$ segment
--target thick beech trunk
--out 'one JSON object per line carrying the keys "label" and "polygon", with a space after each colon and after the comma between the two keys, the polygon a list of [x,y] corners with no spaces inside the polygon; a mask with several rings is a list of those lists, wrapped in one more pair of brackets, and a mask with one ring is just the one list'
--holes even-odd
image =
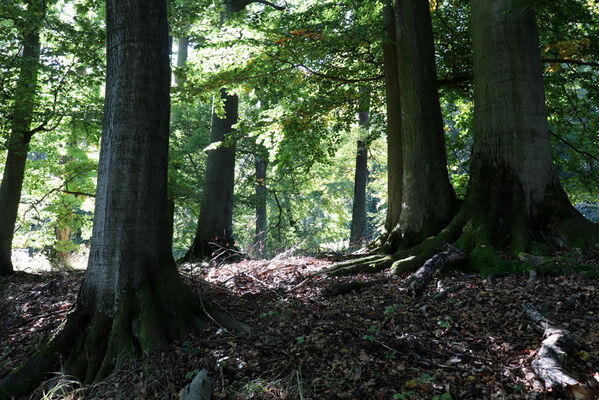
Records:
{"label": "thick beech trunk", "polygon": [[534,11],[528,9],[524,10],[510,0],[472,0],[472,27],[474,58],[475,104],[474,115],[474,139],[470,171],[470,183],[464,204],[451,223],[436,236],[428,239],[404,254],[394,264],[395,273],[417,267],[434,254],[444,242],[450,242],[468,253],[467,261],[473,270],[481,272],[496,272],[523,267],[521,260],[510,261],[499,257],[495,250],[508,250],[515,255],[524,251],[549,252],[555,247],[569,246],[591,248],[599,243],[599,227],[584,218],[573,208],[554,173],[546,114],[539,45]]}
{"label": "thick beech trunk", "polygon": [[258,257],[264,258],[266,254],[267,215],[267,206],[266,202],[267,198],[266,180],[267,168],[267,160],[257,155],[255,157],[255,171],[256,185],[255,189],[256,203],[256,226],[254,240],[254,244]]}
{"label": "thick beech trunk", "polygon": [[370,116],[369,107],[370,109],[370,94],[368,89],[361,89],[361,96],[358,113],[360,130],[362,138],[357,141],[357,147],[354,186],[354,193],[352,211],[352,217],[350,233],[350,246],[358,246],[365,239],[367,232],[366,207],[366,190],[368,178],[368,150],[367,146],[368,140],[368,128]]}
{"label": "thick beech trunk", "polygon": [[540,241],[555,247],[573,246],[589,247],[598,241],[599,229],[580,215],[571,205],[554,172],[546,112],[538,36],[534,12],[530,9],[523,9],[510,0],[472,0],[472,27],[474,58],[475,107],[474,116],[474,137],[469,188],[462,213],[465,220],[465,228],[458,245],[468,251],[474,249],[470,258],[479,263],[493,259],[494,248],[509,249],[514,254],[538,247]]}
{"label": "thick beech trunk", "polygon": [[11,250],[25,170],[26,158],[32,134],[30,130],[36,92],[40,60],[40,18],[43,13],[41,2],[33,1],[27,1],[28,9],[31,13],[31,23],[28,30],[23,33],[23,48],[20,60],[21,65],[19,78],[15,92],[14,107],[11,132],[7,145],[8,151],[0,188],[0,275],[9,275],[13,273],[13,267],[11,261]]}
{"label": "thick beech trunk", "polygon": [[443,124],[437,90],[432,27],[428,0],[403,0],[395,2],[399,84],[399,91],[401,107],[402,157],[402,195],[400,205],[393,205],[401,208],[399,220],[393,222],[401,234],[401,247],[410,247],[427,237],[437,233],[451,220],[455,211],[455,196],[449,180],[447,171]]}
{"label": "thick beech trunk", "polygon": [[8,397],[32,390],[46,374],[59,368],[58,361],[62,360],[65,371],[88,383],[105,377],[126,358],[138,355],[180,337],[190,328],[202,325],[203,308],[178,277],[168,244],[166,221],[170,73],[165,0],[108,0],[106,5],[107,23],[107,72],[105,104],[94,223],[88,268],[74,310],[69,314],[63,327],[49,342],[27,362],[0,381],[0,397]]}
{"label": "thick beech trunk", "polygon": [[221,89],[220,94],[224,101],[225,118],[220,118],[213,108],[211,128],[211,143],[222,142],[221,146],[208,152],[202,201],[195,239],[185,258],[209,258],[227,254],[229,249],[234,249],[232,217],[235,162],[235,154],[236,146],[234,140],[230,137],[233,133],[233,125],[237,122],[238,112],[238,96],[227,93],[226,89]]}

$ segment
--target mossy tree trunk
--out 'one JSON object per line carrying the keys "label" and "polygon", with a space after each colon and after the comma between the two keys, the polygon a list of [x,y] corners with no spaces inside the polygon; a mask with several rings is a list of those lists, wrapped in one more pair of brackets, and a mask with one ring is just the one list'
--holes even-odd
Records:
{"label": "mossy tree trunk", "polygon": [[23,48],[20,60],[20,73],[15,90],[11,132],[7,142],[7,155],[0,187],[0,275],[10,275],[14,272],[11,260],[12,244],[24,177],[27,153],[32,136],[31,125],[35,102],[40,61],[40,27],[44,10],[44,2],[33,0],[26,2],[30,20],[22,34],[22,44]]}
{"label": "mossy tree trunk", "polygon": [[384,54],[387,101],[388,147],[388,208],[384,233],[381,239],[381,250],[385,253],[394,253],[399,249],[409,248],[426,238],[439,232],[454,216],[456,203],[454,191],[449,181],[447,170],[443,126],[436,82],[432,27],[428,1],[424,0],[393,1],[395,5],[385,4],[383,19],[389,41],[384,44]]}
{"label": "mossy tree trunk", "polygon": [[585,219],[572,207],[554,171],[546,111],[539,42],[534,11],[522,7],[510,0],[472,0],[472,33],[473,37],[475,106],[474,113],[474,139],[468,192],[462,213],[464,229],[458,242],[459,246],[471,252],[471,260],[482,265],[493,257],[494,249],[509,249],[513,255],[538,247],[540,242],[555,247],[573,246],[589,247],[598,242],[599,228]]}
{"label": "mossy tree trunk", "polygon": [[402,192],[401,203],[394,208],[400,207],[399,220],[394,221],[394,228],[400,231],[400,246],[404,248],[410,247],[428,237],[437,233],[451,220],[455,212],[455,195],[449,180],[447,170],[443,124],[437,89],[432,26],[428,0],[403,0],[395,2],[396,28],[400,101],[401,106],[402,158]]}
{"label": "mossy tree trunk", "polygon": [[47,373],[58,370],[60,359],[66,373],[73,374],[84,382],[91,382],[105,377],[124,359],[166,344],[170,340],[181,337],[188,329],[202,325],[203,308],[178,277],[168,244],[166,221],[170,73],[165,0],[108,0],[106,4],[107,25],[107,71],[105,104],[94,223],[88,268],[74,310],[70,312],[62,329],[32,358],[0,381],[0,397],[8,397],[32,390]]}

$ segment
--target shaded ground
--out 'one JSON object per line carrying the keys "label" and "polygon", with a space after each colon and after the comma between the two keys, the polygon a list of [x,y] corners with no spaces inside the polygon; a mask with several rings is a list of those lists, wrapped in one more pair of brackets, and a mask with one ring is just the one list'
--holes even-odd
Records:
{"label": "shaded ground", "polygon": [[[54,398],[126,399],[130,398],[177,399],[179,391],[199,369],[206,368],[215,379],[216,399],[493,399],[553,399],[530,374],[530,362],[542,339],[522,314],[522,303],[529,301],[554,322],[572,331],[587,347],[568,361],[568,370],[596,377],[593,385],[599,385],[599,281],[586,278],[568,266],[558,275],[539,274],[530,286],[526,275],[497,277],[491,280],[452,271],[438,277],[418,299],[408,296],[401,278],[390,278],[383,273],[362,275],[346,278],[319,277],[305,281],[309,275],[331,264],[327,260],[294,257],[267,261],[246,261],[217,268],[189,265],[181,268],[186,282],[205,299],[235,315],[264,333],[258,336],[249,336],[225,331],[215,324],[208,332],[194,334],[171,347],[146,356],[143,360],[125,365],[105,382],[62,395],[57,392]],[[5,374],[38,346],[59,324],[75,299],[82,275],[73,273],[32,275],[21,273],[0,283],[0,377]],[[378,281],[373,285],[336,296],[333,290],[338,281]],[[442,299],[433,298],[440,290],[460,284],[459,290]]]}

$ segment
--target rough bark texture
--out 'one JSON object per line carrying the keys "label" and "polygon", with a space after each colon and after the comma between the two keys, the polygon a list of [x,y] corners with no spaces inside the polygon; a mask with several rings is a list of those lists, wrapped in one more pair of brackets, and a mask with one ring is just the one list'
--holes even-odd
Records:
{"label": "rough bark texture", "polygon": [[451,247],[446,251],[436,254],[428,260],[415,272],[408,278],[407,283],[408,289],[410,293],[417,295],[421,293],[425,286],[432,278],[436,272],[448,264],[458,260],[462,260],[466,258],[466,254],[459,249]]}
{"label": "rough bark texture", "polygon": [[401,209],[403,166],[402,158],[401,107],[399,92],[399,77],[397,69],[396,26],[394,9],[390,0],[386,0],[383,12],[383,22],[387,37],[383,45],[384,61],[384,68],[386,96],[387,141],[388,177],[388,205],[384,232],[381,238],[381,244],[385,245],[383,251],[389,253],[394,252],[399,245],[399,232],[393,230],[399,220]]}
{"label": "rough bark texture", "polygon": [[355,173],[354,186],[354,193],[352,209],[352,217],[350,233],[350,246],[359,246],[365,238],[367,229],[366,222],[366,188],[368,177],[368,171],[367,167],[368,159],[368,150],[363,140],[358,140],[357,145]]}
{"label": "rough bark texture", "polygon": [[169,124],[169,99],[170,77],[165,0],[108,0],[106,5],[107,25],[107,82],[94,223],[88,268],[74,310],[69,314],[63,327],[46,346],[20,367],[0,381],[0,397],[22,394],[33,389],[46,374],[59,368],[57,361],[61,360],[66,372],[88,383],[105,377],[125,359],[166,344],[170,340],[180,337],[190,328],[202,326],[203,308],[178,277],[168,244],[166,223],[167,197],[167,167]]}
{"label": "rough bark texture", "polygon": [[599,227],[584,218],[573,208],[554,173],[547,124],[538,38],[534,11],[521,9],[511,0],[490,1],[484,0],[472,0],[472,26],[474,57],[475,103],[474,116],[474,139],[468,193],[460,210],[448,226],[439,233],[400,255],[393,266],[395,272],[410,270],[420,265],[435,253],[443,242],[453,243],[468,253],[467,263],[471,269],[484,273],[505,271],[523,267],[520,260],[506,261],[497,255],[496,250],[510,250],[515,256],[524,251],[551,252],[553,247],[569,246],[591,248],[599,243]]}
{"label": "rough bark texture", "polygon": [[40,31],[41,17],[43,13],[41,1],[27,1],[28,8],[31,12],[31,23],[23,33],[23,46],[20,73],[15,92],[14,109],[12,117],[11,133],[7,145],[8,152],[0,187],[0,275],[9,275],[13,273],[13,268],[11,260],[11,251],[15,225],[17,217],[25,170],[26,158],[32,134],[30,130],[35,100],[40,60]]}
{"label": "rough bark texture", "polygon": [[206,170],[200,214],[194,241],[185,258],[211,258],[227,254],[229,249],[234,249],[232,217],[235,162],[235,154],[236,146],[230,137],[233,132],[233,125],[237,122],[238,112],[238,97],[227,93],[226,89],[221,89],[220,94],[224,101],[225,118],[219,118],[213,108],[211,128],[211,143],[222,142],[222,146],[209,151],[207,159]]}
{"label": "rough bark texture", "polygon": [[402,153],[403,170],[401,208],[399,220],[394,222],[401,233],[401,247],[410,247],[427,237],[437,233],[451,220],[455,211],[455,196],[447,172],[443,124],[437,90],[432,27],[428,0],[395,1],[397,46],[398,56],[399,89],[401,105]]}
{"label": "rough bark texture", "polygon": [[469,251],[474,262],[488,261],[493,258],[495,248],[509,248],[514,255],[543,243],[556,247],[572,246],[589,248],[598,242],[599,228],[585,219],[572,207],[554,172],[546,112],[538,38],[534,11],[519,8],[514,2],[507,0],[494,1],[472,0],[472,23],[475,91],[474,138],[469,188],[463,211],[465,230],[457,245]]}
{"label": "rough bark texture", "polygon": [[370,109],[370,94],[368,89],[361,89],[361,96],[358,113],[359,121],[359,126],[362,138],[357,141],[356,163],[355,168],[354,191],[352,210],[352,217],[350,233],[350,246],[357,246],[366,239],[367,231],[366,206],[366,190],[368,179],[368,150],[367,146],[368,140],[368,128],[370,116],[369,107]]}
{"label": "rough bark texture", "polygon": [[266,200],[267,193],[266,184],[267,160],[257,155],[255,157],[255,171],[256,185],[255,189],[256,203],[256,226],[254,240],[254,244],[257,256],[261,258],[265,257],[266,253],[267,216],[267,209]]}

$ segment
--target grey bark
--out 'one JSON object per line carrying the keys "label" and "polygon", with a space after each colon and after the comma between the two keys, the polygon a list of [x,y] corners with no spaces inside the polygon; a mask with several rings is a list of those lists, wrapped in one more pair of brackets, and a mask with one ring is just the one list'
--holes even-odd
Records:
{"label": "grey bark", "polygon": [[[169,248],[172,248],[173,242],[175,207],[175,199],[171,193],[169,193],[169,197],[167,203],[167,224],[169,244]],[[188,37],[181,37],[178,41],[177,62],[176,64],[177,68],[182,68],[186,65],[188,56],[188,45],[189,41]],[[181,113],[171,108],[170,119],[171,125],[176,124],[181,118]],[[175,74],[175,85],[181,85],[184,80],[180,75]],[[169,49],[172,49],[172,39],[169,35]]]}
{"label": "grey bark", "polygon": [[384,68],[386,96],[387,140],[388,178],[388,203],[385,227],[386,234],[384,238],[389,246],[388,252],[394,252],[397,248],[399,243],[397,235],[391,233],[398,223],[401,210],[403,165],[402,156],[401,115],[401,105],[399,93],[399,77],[397,65],[396,19],[394,9],[390,0],[386,0],[383,12],[383,22],[387,37],[383,45],[384,61]]}
{"label": "grey bark", "polygon": [[[476,169],[480,159],[497,166],[509,165],[520,182],[524,193],[523,200],[528,203],[541,200],[547,186],[555,182],[546,114],[542,69],[539,53],[539,45],[534,11],[518,9],[511,0],[488,1],[472,0],[472,29],[474,60],[474,80],[475,90],[474,137],[472,161]],[[474,178],[473,187],[479,182]]]}
{"label": "grey bark", "polygon": [[256,154],[255,159],[255,171],[256,185],[255,189],[256,203],[256,226],[254,240],[254,244],[258,257],[264,258],[266,254],[267,215],[267,207],[266,203],[267,197],[266,179],[267,169],[267,160]]}
{"label": "grey bark", "polygon": [[454,213],[455,195],[449,181],[447,169],[443,125],[437,89],[432,27],[428,0],[395,0],[395,4],[399,83],[399,93],[401,106],[402,158],[403,167],[401,207],[399,221],[394,221],[401,231],[402,246],[409,247],[438,232],[450,221]]}
{"label": "grey bark", "polygon": [[203,258],[212,257],[234,247],[232,218],[236,143],[230,137],[233,133],[233,125],[237,122],[238,114],[238,97],[227,93],[226,89],[221,89],[220,95],[224,100],[225,118],[220,118],[213,107],[210,143],[223,142],[222,146],[209,151],[206,164],[206,172],[200,214],[194,241],[186,257]]}
{"label": "grey bark", "polygon": [[552,390],[561,394],[565,393],[567,387],[572,385],[577,386],[581,385],[580,382],[567,372],[564,365],[568,354],[572,355],[579,346],[575,337],[572,333],[562,328],[556,326],[540,314],[530,302],[523,304],[523,310],[535,329],[543,334],[543,340],[533,359],[531,364],[536,376],[543,381],[547,390]]}
{"label": "grey bark", "polygon": [[[166,0],[106,0],[107,52],[106,91],[94,223],[88,268],[74,308],[59,331],[27,361],[0,381],[0,397],[17,397],[33,389],[51,372],[63,367],[66,372],[84,383],[90,383],[104,378],[110,374],[119,360],[124,360],[166,345],[168,341],[180,338],[191,329],[202,327],[208,305],[199,301],[186,287],[178,276],[168,243],[166,222],[167,182],[170,97],[170,75]],[[210,314],[222,324],[227,322],[214,310]]]}
{"label": "grey bark", "polygon": [[137,289],[153,274],[163,268],[169,268],[173,265],[172,254],[167,245],[167,176],[170,102],[170,75],[165,0],[121,2],[117,0],[107,0],[107,62],[106,91],[93,231],[88,268],[78,301],[83,308],[92,307],[92,312],[113,312],[121,297]]}
{"label": "grey bark", "polygon": [[362,138],[357,141],[356,163],[355,168],[354,191],[352,210],[352,217],[350,233],[350,246],[357,246],[366,238],[367,232],[366,209],[366,190],[368,178],[368,150],[367,146],[368,138],[368,128],[370,116],[369,110],[370,96],[368,89],[360,89],[361,95],[358,113],[359,121],[359,126]]}
{"label": "grey bark", "polygon": [[[581,217],[571,205],[554,171],[546,112],[539,41],[534,10],[521,8],[511,0],[471,0],[473,37],[475,105],[474,112],[474,137],[467,202],[468,211],[474,215],[486,215],[491,224],[487,226],[489,239],[497,245],[509,238],[512,253],[524,252],[532,239],[547,242],[560,248],[575,239],[580,247],[597,242],[599,228]],[[572,230],[568,225],[577,227]]]}
{"label": "grey bark", "polygon": [[[220,95],[224,102],[225,117],[221,119],[215,112],[213,106],[210,143],[225,142],[225,145],[213,150],[208,153],[200,214],[194,241],[184,258],[226,258],[230,256],[228,249],[234,249],[233,228],[232,220],[236,142],[231,138],[233,131],[233,125],[237,123],[238,113],[238,95],[230,94],[223,87],[220,91]],[[224,0],[225,6],[225,12],[221,13],[221,22],[230,14],[241,10],[248,4],[254,2],[249,0]]]}
{"label": "grey bark", "polygon": [[12,244],[25,171],[26,159],[32,134],[30,129],[34,107],[40,61],[40,28],[42,12],[42,5],[37,1],[28,1],[27,4],[32,16],[32,20],[26,31],[23,32],[23,46],[20,73],[16,88],[11,130],[7,145],[8,151],[2,179],[0,186],[0,275],[9,275],[13,273],[11,258]]}

